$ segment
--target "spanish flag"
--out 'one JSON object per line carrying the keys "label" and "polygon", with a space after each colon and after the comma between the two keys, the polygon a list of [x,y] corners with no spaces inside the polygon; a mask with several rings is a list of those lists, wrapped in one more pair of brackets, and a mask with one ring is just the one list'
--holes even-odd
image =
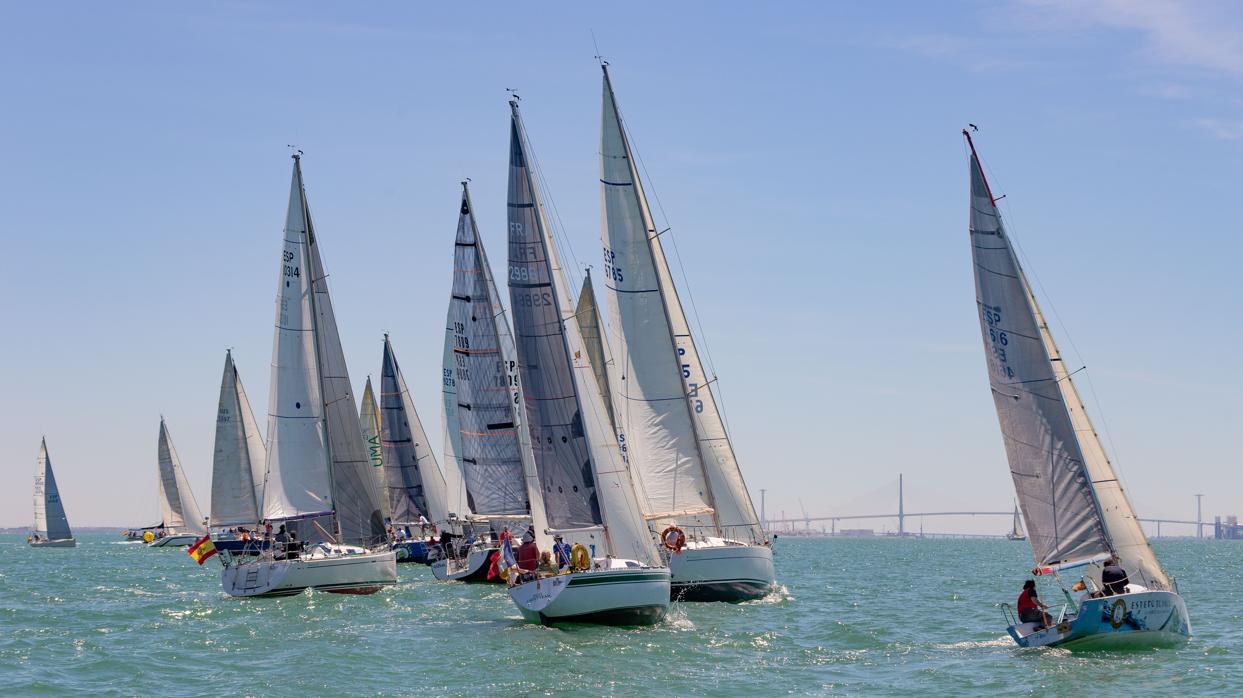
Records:
{"label": "spanish flag", "polygon": [[196,542],[187,549],[187,553],[201,566],[207,559],[217,554],[217,551],[212,542],[209,535],[206,535]]}

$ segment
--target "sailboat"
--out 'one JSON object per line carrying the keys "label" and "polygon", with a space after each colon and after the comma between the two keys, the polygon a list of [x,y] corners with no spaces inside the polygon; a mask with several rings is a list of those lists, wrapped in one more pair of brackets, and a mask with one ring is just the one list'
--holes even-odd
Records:
{"label": "sailboat", "polygon": [[392,527],[397,538],[392,545],[399,562],[428,562],[429,547],[426,540],[433,529],[431,522],[447,519],[445,481],[395,356],[390,339],[386,333],[384,340],[380,408],[381,442],[383,457],[383,468]]}
{"label": "sailboat", "polygon": [[[1004,227],[970,134],[963,130],[970,152],[970,231],[978,309],[991,388],[1010,467],[1036,563],[1033,575],[1053,577],[1067,601],[1050,624],[1024,622],[1005,606],[1009,634],[1019,646],[1105,647],[1158,645],[1186,640],[1191,631],[1187,608],[1174,583],[1159,564],[1086,411]],[[1126,573],[1125,593],[1112,593],[1102,582],[1102,569],[1112,557]]]}
{"label": "sailboat", "polygon": [[454,400],[444,406],[453,416],[445,421],[456,425],[457,432],[446,452],[452,454],[462,475],[461,485],[465,505],[461,523],[468,542],[448,546],[446,558],[432,565],[436,577],[464,581],[486,581],[492,556],[499,550],[498,538],[505,529],[521,532],[532,528],[534,520],[545,521],[542,498],[529,496],[526,475],[535,471],[529,440],[530,434],[523,421],[523,397],[514,342],[482,240],[478,235],[468,184],[464,182],[455,240],[454,273],[447,320],[454,344],[446,357],[445,376],[452,381]]}
{"label": "sailboat", "polygon": [[1006,534],[1006,539],[1014,541],[1026,541],[1027,537],[1022,525],[1020,511],[1016,502],[1014,511],[1011,531]]}
{"label": "sailboat", "polygon": [[635,494],[634,485],[597,385],[549,226],[516,98],[511,101],[511,140],[508,196],[509,284],[521,380],[534,466],[527,478],[530,501],[542,496],[544,522],[539,509],[532,507],[535,544],[547,550],[550,535],[560,535],[580,553],[580,571],[532,579],[520,575],[508,590],[525,620],[547,624],[570,622],[633,625],[655,624],[666,616],[670,601],[670,572],[658,558]]}
{"label": "sailboat", "polygon": [[309,212],[300,164],[300,152],[295,154],[282,257],[279,266],[262,517],[270,523],[297,535],[297,541],[284,541],[279,533],[271,549],[258,556],[226,560],[221,579],[225,592],[238,597],[293,595],[310,588],[339,593],[371,594],[397,581],[395,554],[388,547],[378,491],[352,391],[315,230]]}
{"label": "sailboat", "polygon": [[76,547],[76,541],[69,526],[52,468],[45,437],[41,442],[34,479],[34,507],[35,523],[33,532],[28,538],[29,545],[33,547],[52,547],[59,548]]}
{"label": "sailboat", "polygon": [[617,336],[619,425],[624,435],[629,461],[636,477],[647,524],[657,532],[672,574],[672,594],[686,601],[740,601],[762,597],[776,586],[772,549],[762,529],[718,407],[712,383],[704,370],[647,202],[627,134],[618,109],[608,69],[604,63],[601,151],[604,269],[610,312],[610,330]]}
{"label": "sailboat", "polygon": [[380,498],[382,514],[386,522],[391,522],[391,511],[387,496],[383,496],[386,486],[383,452],[381,444],[381,430],[379,406],[375,396],[370,375],[366,379],[360,406],[360,422],[377,488],[383,494]]}
{"label": "sailboat", "polygon": [[161,528],[150,536],[144,535],[144,540],[152,547],[184,547],[192,544],[208,532],[206,524],[192,492],[163,417],[161,417],[157,451],[158,461],[158,488],[162,519]]}
{"label": "sailboat", "polygon": [[222,377],[216,425],[209,526],[216,549],[230,554],[257,553],[263,542],[239,534],[236,529],[240,527],[250,530],[257,529],[263,498],[263,482],[266,459],[266,449],[231,353],[227,351]]}

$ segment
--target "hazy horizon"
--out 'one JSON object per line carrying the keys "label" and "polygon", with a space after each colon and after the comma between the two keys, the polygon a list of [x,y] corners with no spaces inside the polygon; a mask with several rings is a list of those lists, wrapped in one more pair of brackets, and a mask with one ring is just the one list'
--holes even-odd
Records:
{"label": "hazy horizon", "polygon": [[[0,273],[9,340],[0,344],[1,527],[28,525],[39,437],[45,436],[71,526],[142,526],[157,522],[156,441],[162,413],[202,510],[208,512],[216,404],[226,347],[231,348],[253,408],[265,429],[276,283],[293,143],[305,151],[303,169],[357,399],[368,374],[379,374],[383,334],[388,331],[424,425],[440,434],[440,360],[461,180],[469,176],[483,239],[503,279],[509,87],[520,91],[527,129],[573,253],[574,272],[599,263],[600,74],[592,34],[608,61],[622,112],[645,167],[658,223],[667,215],[717,374],[733,441],[758,510],[764,488],[768,516],[871,513],[896,507],[896,476],[905,473],[907,510],[1010,509],[1014,496],[987,380],[974,300],[967,228],[968,170],[960,129],[974,122],[977,146],[1068,362],[1089,368],[1074,377],[1141,518],[1195,519],[1195,494],[1204,492],[1204,518],[1243,512],[1243,450],[1237,442],[1243,371],[1230,357],[1242,339],[1237,262],[1243,247],[1235,195],[1243,153],[1243,9],[1229,3],[1022,0],[875,6],[807,3],[771,6],[698,2],[643,5],[627,15],[575,4],[489,10],[388,3],[366,5],[8,5],[1,31],[8,107],[0,117],[3,264]],[[993,533],[1009,526],[998,519],[925,521],[926,530]]]}

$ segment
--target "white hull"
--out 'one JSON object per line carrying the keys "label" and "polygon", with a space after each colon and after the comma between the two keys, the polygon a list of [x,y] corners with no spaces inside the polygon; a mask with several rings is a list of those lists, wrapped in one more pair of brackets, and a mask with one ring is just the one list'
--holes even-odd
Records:
{"label": "white hull", "polygon": [[309,588],[337,593],[369,594],[396,583],[397,573],[395,554],[390,550],[373,552],[357,547],[319,544],[313,547],[298,559],[275,559],[266,554],[257,558],[235,559],[222,572],[221,580],[224,590],[234,597],[273,596],[295,595]]}
{"label": "white hull", "polygon": [[729,544],[721,540],[720,544],[695,544],[669,556],[673,599],[689,601],[717,601],[736,602],[760,598],[777,586],[771,548],[766,546]]}
{"label": "white hull", "polygon": [[29,542],[30,547],[70,548],[76,547],[76,538],[67,538],[69,539],[42,540]]}
{"label": "white hull", "polygon": [[[571,573],[542,578],[510,587],[509,593],[526,621],[550,625],[558,623],[586,623],[612,625],[650,625],[660,622],[667,614],[670,601],[670,574],[668,569],[635,566]],[[624,562],[613,560],[614,564]]]}
{"label": "white hull", "polygon": [[1023,623],[1007,628],[1010,635],[1021,647],[1055,646],[1073,649],[1104,649],[1156,647],[1183,643],[1190,637],[1191,629],[1187,609],[1182,597],[1175,592],[1142,590],[1125,594],[1083,600],[1076,616],[1048,628],[1038,629],[1034,623]]}
{"label": "white hull", "polygon": [[194,544],[201,536],[190,535],[172,534],[155,540],[147,544],[150,547],[186,547]]}
{"label": "white hull", "polygon": [[488,581],[487,573],[491,563],[491,556],[498,548],[471,548],[465,560],[455,559],[443,559],[437,560],[431,564],[432,571],[435,578],[442,581],[453,581],[476,582]]}

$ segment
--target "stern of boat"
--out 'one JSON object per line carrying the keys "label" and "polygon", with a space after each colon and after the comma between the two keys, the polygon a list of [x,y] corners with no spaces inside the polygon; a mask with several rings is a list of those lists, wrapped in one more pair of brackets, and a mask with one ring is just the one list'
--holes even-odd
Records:
{"label": "stern of boat", "polygon": [[671,593],[674,600],[739,602],[760,598],[772,591],[776,585],[772,548],[761,545],[744,545],[722,540],[718,544],[694,545],[669,555],[669,565],[672,577]]}
{"label": "stern of boat", "polygon": [[632,626],[652,625],[661,621],[667,613],[670,601],[670,574],[668,568],[653,568],[638,566],[600,569],[544,577],[509,587],[509,593],[525,620],[549,625],[563,623],[579,623]]}
{"label": "stern of boat", "polygon": [[1176,592],[1143,590],[1117,595],[1086,599],[1081,603],[1078,615],[1048,628],[1039,628],[1033,623],[1011,624],[1007,632],[1022,647],[1054,646],[1080,650],[1119,649],[1143,649],[1181,644],[1191,636],[1189,615],[1184,600]]}

